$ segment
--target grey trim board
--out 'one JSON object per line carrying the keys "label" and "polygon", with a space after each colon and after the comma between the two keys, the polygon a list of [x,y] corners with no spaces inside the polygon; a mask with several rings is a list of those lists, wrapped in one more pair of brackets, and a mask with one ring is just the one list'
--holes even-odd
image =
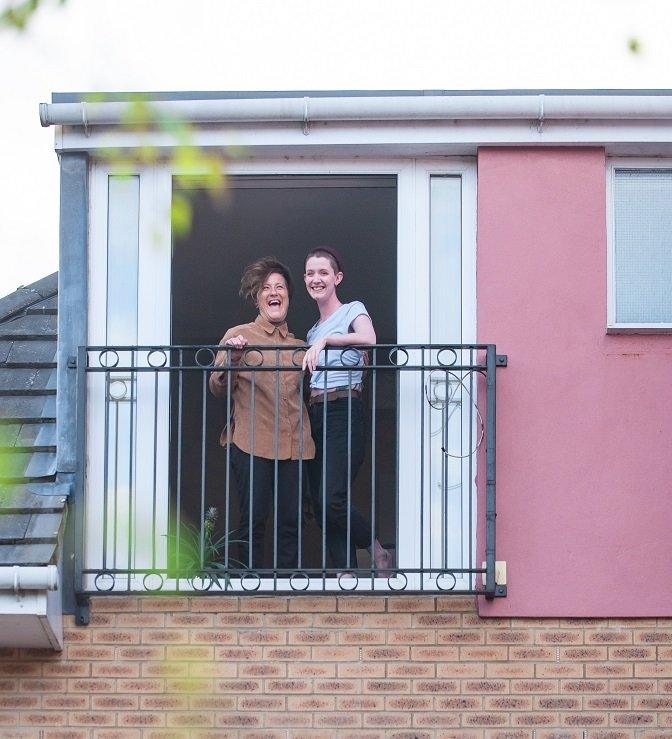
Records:
{"label": "grey trim board", "polygon": [[313,97],[374,97],[471,96],[554,95],[600,95],[665,96],[672,95],[672,89],[512,89],[490,90],[454,90],[429,89],[425,90],[299,90],[277,91],[169,91],[121,92],[52,92],[52,103],[76,103],[91,100],[113,102],[122,102],[137,99],[157,101],[205,100],[232,99],[267,99]]}
{"label": "grey trim board", "polygon": [[78,152],[61,154],[59,261],[57,383],[57,473],[75,473],[77,468],[76,425],[76,370],[68,367],[69,358],[76,357],[78,347],[87,343],[88,265],[88,154]]}

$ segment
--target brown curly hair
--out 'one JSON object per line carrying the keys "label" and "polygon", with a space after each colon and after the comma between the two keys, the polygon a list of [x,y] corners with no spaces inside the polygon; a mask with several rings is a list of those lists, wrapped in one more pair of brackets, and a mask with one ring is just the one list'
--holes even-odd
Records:
{"label": "brown curly hair", "polygon": [[290,301],[293,293],[293,284],[290,269],[273,256],[267,256],[261,258],[250,264],[246,267],[242,275],[239,293],[242,298],[256,304],[256,299],[259,292],[270,274],[275,273],[282,275],[287,285],[288,293]]}

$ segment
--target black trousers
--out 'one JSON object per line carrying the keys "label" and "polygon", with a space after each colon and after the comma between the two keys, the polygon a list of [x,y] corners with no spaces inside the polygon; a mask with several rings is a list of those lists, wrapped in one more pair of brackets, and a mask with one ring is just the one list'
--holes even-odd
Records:
{"label": "black trousers", "polygon": [[[239,526],[236,538],[240,539],[239,550],[239,559],[244,566],[256,569],[272,567],[274,561],[266,562],[264,557],[266,528],[269,514],[273,507],[275,488],[275,460],[252,456],[231,444],[231,461],[237,484],[238,492]],[[295,569],[297,565],[299,514],[299,469],[301,462],[296,460],[279,460],[277,480],[277,566],[281,569]],[[250,532],[250,515],[252,523]]]}
{"label": "black trousers", "polygon": [[[316,456],[308,464],[311,493],[317,521],[320,527],[326,517],[324,532],[333,567],[340,570],[357,567],[356,548],[365,548],[371,546],[371,525],[351,503],[349,513],[350,544],[349,551],[347,546],[348,518],[348,437],[350,433],[350,484],[354,480],[363,462],[365,451],[363,406],[360,398],[351,398],[351,421],[348,425],[348,398],[339,398],[325,403],[317,402],[309,407],[312,434],[316,448]],[[322,438],[326,422],[326,445]]]}

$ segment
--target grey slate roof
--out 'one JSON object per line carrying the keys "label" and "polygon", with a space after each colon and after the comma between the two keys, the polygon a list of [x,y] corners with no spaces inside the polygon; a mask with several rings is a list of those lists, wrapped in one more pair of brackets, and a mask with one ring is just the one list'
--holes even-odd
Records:
{"label": "grey slate roof", "polygon": [[56,562],[60,537],[64,527],[66,495],[56,481],[56,427],[57,272],[0,299],[0,565],[42,565]]}

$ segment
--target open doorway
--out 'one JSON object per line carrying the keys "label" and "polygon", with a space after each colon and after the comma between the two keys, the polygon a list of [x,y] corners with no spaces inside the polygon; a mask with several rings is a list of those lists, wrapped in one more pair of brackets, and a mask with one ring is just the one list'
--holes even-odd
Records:
{"label": "open doorway", "polygon": [[[237,176],[228,178],[226,197],[215,200],[198,180],[187,186],[193,208],[191,233],[173,242],[171,278],[171,345],[216,344],[229,327],[255,319],[255,311],[238,297],[239,279],[244,266],[261,256],[273,254],[291,268],[296,288],[288,316],[289,330],[302,339],[317,318],[317,310],[302,284],[304,254],[321,244],[333,244],[343,256],[345,277],[338,294],[343,302],[362,299],[373,319],[379,343],[397,343],[397,185],[396,176],[285,176]],[[208,394],[203,422],[201,373],[185,374],[180,417],[180,516],[198,525],[205,509],[212,507],[223,509],[226,456],[218,441],[225,414],[221,401]],[[375,429],[370,428],[374,389],[365,385],[364,400],[368,418],[366,458],[352,489],[353,504],[366,516],[375,515],[380,540],[395,547],[397,484],[397,411],[394,373],[379,373],[375,390]],[[171,508],[176,512],[178,456],[177,440],[178,412],[176,396],[172,388],[171,417]],[[310,520],[304,530],[305,568],[320,567],[321,540],[318,526]],[[231,531],[237,526],[236,491],[231,485]],[[224,516],[218,516],[217,527],[223,534]],[[203,453],[207,462],[203,476]],[[375,458],[375,475],[370,467]]]}

